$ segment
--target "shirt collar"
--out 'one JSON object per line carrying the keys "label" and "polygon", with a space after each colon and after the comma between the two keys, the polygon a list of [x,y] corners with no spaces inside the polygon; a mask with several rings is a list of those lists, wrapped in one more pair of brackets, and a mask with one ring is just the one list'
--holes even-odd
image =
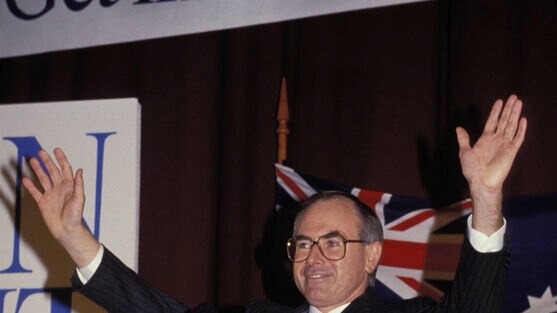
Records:
{"label": "shirt collar", "polygon": [[[346,303],[330,311],[329,313],[339,313],[343,311],[350,303]],[[315,307],[316,306],[310,305],[308,313],[323,313]]]}

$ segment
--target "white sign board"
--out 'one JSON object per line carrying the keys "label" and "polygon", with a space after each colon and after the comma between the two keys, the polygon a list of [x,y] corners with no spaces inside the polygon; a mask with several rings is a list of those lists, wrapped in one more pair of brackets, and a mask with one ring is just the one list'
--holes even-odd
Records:
{"label": "white sign board", "polygon": [[101,308],[70,289],[70,278],[74,270],[74,265],[59,244],[52,238],[42,220],[33,199],[21,185],[22,176],[33,177],[27,159],[43,149],[51,153],[55,147],[62,147],[75,169],[83,167],[86,197],[84,221],[96,237],[108,246],[132,269],[137,269],[139,206],[140,106],[136,99],[118,99],[111,100],[59,102],[7,105],[0,106],[0,313],[28,313],[105,312]]}
{"label": "white sign board", "polygon": [[420,1],[425,0],[241,0],[63,0],[0,0],[0,58],[85,47],[196,33],[261,24],[362,9]]}

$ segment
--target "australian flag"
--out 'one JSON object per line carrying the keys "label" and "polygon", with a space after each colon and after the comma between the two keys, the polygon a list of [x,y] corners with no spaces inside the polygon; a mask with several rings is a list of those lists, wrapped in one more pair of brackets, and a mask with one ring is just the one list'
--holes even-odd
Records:
{"label": "australian flag", "polygon": [[[320,190],[340,190],[355,195],[375,211],[381,221],[384,231],[384,243],[383,254],[377,273],[376,289],[383,299],[411,298],[420,295],[424,295],[439,299],[451,284],[458,262],[466,224],[466,218],[471,213],[472,203],[469,198],[444,208],[431,208],[426,199],[358,188],[302,174],[288,167],[276,163],[277,195],[277,211],[292,210],[298,201],[305,199]],[[508,274],[503,312],[530,312],[544,313],[557,312],[557,193],[531,196],[510,197],[504,199],[504,212],[507,223],[507,233],[510,238],[511,262]]]}

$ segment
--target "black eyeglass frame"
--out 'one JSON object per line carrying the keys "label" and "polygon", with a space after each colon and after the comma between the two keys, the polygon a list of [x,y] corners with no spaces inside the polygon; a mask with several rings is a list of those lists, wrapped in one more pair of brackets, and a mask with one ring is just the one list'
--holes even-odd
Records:
{"label": "black eyeglass frame", "polygon": [[[292,237],[288,239],[286,243],[287,255],[289,259],[293,262],[298,263],[305,262],[308,258],[311,253],[311,249],[316,245],[318,249],[323,257],[330,261],[338,261],[342,259],[346,256],[346,243],[368,243],[364,240],[346,239],[343,235],[336,233],[333,234],[329,233],[319,237],[316,241],[309,239],[304,237],[303,239],[309,241],[311,245],[308,251],[309,252],[305,258],[301,260],[295,260],[290,254],[290,246],[295,245],[297,240],[302,239],[297,236]],[[319,241],[324,238],[330,238],[332,234],[333,235],[338,236],[343,240],[343,254],[340,258],[334,259],[327,257],[323,251]]]}

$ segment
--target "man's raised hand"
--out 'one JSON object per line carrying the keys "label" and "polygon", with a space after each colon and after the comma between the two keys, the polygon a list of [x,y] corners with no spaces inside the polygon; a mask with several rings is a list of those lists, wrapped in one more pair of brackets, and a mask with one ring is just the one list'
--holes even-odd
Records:
{"label": "man's raised hand", "polygon": [[494,104],[485,126],[482,134],[472,148],[468,133],[461,126],[456,129],[458,143],[460,150],[459,155],[463,174],[469,183],[471,197],[474,203],[472,226],[486,235],[490,235],[502,226],[503,221],[502,210],[502,190],[503,184],[511,168],[517,153],[524,140],[527,124],[526,118],[521,117],[522,101],[512,94],[507,100],[503,107],[503,100],[497,100]]}
{"label": "man's raised hand", "polygon": [[61,149],[55,148],[54,153],[59,166],[56,165],[46,151],[40,151],[39,155],[48,172],[44,171],[37,159],[33,158],[29,162],[42,188],[41,192],[28,177],[24,177],[23,184],[27,190],[31,194],[38,206],[42,217],[52,235],[61,243],[78,267],[82,267],[88,264],[98,252],[99,244],[82,223],[82,218],[85,200],[82,171],[80,168],[74,175],[73,170],[64,153]]}

